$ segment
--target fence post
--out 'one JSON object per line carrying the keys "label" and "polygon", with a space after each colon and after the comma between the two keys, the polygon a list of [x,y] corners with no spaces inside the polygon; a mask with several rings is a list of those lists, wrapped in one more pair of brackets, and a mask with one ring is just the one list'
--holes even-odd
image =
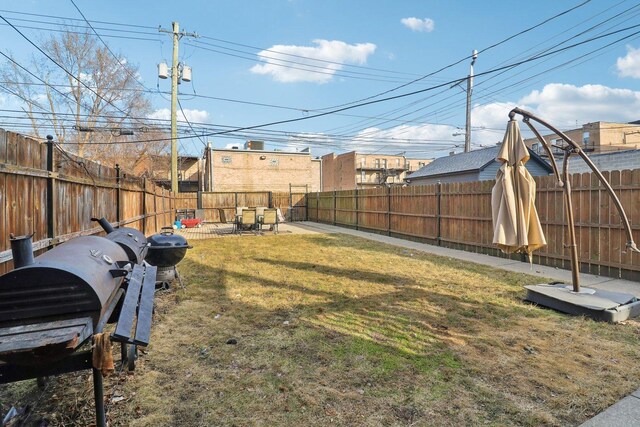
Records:
{"label": "fence post", "polygon": [[355,224],[356,230],[359,230],[359,210],[358,193],[358,189],[356,186],[355,193]]}
{"label": "fence post", "polygon": [[121,214],[120,210],[121,208],[121,172],[119,164],[115,164],[116,174],[116,222],[119,228],[120,226]]}
{"label": "fence post", "polygon": [[320,195],[319,197],[320,191],[316,192],[316,222],[320,222],[319,217],[319,203]]}
{"label": "fence post", "polygon": [[441,246],[441,202],[442,184],[439,179],[436,185],[436,231],[437,235],[436,238],[438,246]]}
{"label": "fence post", "polygon": [[387,224],[387,235],[391,236],[391,186],[387,186],[387,197],[388,201]]}
{"label": "fence post", "polygon": [[234,218],[237,212],[238,204],[238,193],[236,192],[234,193],[235,197],[235,205]]}
{"label": "fence post", "polygon": [[56,208],[56,204],[54,196],[55,183],[54,172],[54,164],[53,135],[47,135],[47,169],[48,173],[47,184],[46,210],[47,214],[47,235],[49,239],[54,239],[56,234],[55,231],[55,220],[54,222]]}
{"label": "fence post", "polygon": [[273,208],[273,202],[272,191],[269,191],[268,194],[268,206],[269,208]]}
{"label": "fence post", "polygon": [[336,195],[337,193],[335,189],[333,192],[333,224],[335,227],[336,223],[337,206],[337,202]]}
{"label": "fence post", "polygon": [[146,194],[147,196],[146,189],[146,177],[143,177],[142,186],[142,197],[143,195],[142,204],[142,230],[143,234],[146,234],[147,220],[147,211]]}
{"label": "fence post", "polygon": [[290,221],[294,221],[293,216],[292,197],[292,186],[290,182],[289,184],[289,215]]}
{"label": "fence post", "polygon": [[155,227],[153,232],[154,234],[158,232],[158,219],[157,198],[157,187],[154,182],[153,184],[154,202],[154,227]]}

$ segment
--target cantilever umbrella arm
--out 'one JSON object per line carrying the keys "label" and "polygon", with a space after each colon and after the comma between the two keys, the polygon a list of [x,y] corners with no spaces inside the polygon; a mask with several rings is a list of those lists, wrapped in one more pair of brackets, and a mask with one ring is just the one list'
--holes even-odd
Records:
{"label": "cantilever umbrella arm", "polygon": [[[578,144],[562,132],[544,120],[525,110],[519,108],[515,108],[510,111],[509,116],[512,120],[516,114],[520,114],[525,122],[533,132],[545,150],[550,159],[554,174],[560,186],[564,186],[565,199],[568,217],[568,227],[569,231],[572,267],[573,287],[575,292],[579,292],[578,265],[576,241],[575,234],[573,212],[570,195],[571,193],[570,184],[568,178],[568,163],[569,155],[573,152],[578,154],[590,168],[598,178],[609,194],[615,205],[619,213],[627,238],[626,248],[632,251],[640,252],[634,241],[628,218],[620,201],[609,183],[595,165]],[[549,144],[531,124],[529,120],[534,120],[549,129],[564,140],[569,146],[565,151],[563,166],[562,176],[561,176],[550,148]]]}

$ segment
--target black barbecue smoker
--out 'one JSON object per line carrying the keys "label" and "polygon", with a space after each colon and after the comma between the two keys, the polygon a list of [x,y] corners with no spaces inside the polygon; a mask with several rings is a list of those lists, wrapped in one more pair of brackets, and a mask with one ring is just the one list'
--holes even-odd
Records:
{"label": "black barbecue smoker", "polygon": [[92,368],[96,411],[96,424],[103,427],[106,423],[103,399],[102,373],[93,366],[91,350],[88,345],[95,334],[101,333],[107,323],[116,323],[115,331],[110,336],[111,341],[120,342],[122,361],[132,369],[138,345],[146,346],[149,342],[157,268],[143,262],[149,244],[138,230],[127,229],[114,230],[106,220],[99,220],[108,235],[104,237],[92,236],[76,237],[34,258],[30,236],[11,237],[11,242],[14,270],[0,276],[0,384],[35,378],[39,378]]}

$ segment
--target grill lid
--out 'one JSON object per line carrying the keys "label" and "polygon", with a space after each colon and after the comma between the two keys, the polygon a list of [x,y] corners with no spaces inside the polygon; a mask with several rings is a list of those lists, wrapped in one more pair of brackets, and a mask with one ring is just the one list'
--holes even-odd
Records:
{"label": "grill lid", "polygon": [[173,266],[180,262],[184,257],[188,248],[191,248],[184,237],[173,233],[172,227],[163,227],[162,232],[148,237],[149,249],[145,259],[149,264],[160,267],[168,267]]}
{"label": "grill lid", "polygon": [[149,245],[149,249],[172,248],[190,248],[186,239],[182,236],[174,234],[172,227],[163,227],[161,233],[155,234],[147,238]]}

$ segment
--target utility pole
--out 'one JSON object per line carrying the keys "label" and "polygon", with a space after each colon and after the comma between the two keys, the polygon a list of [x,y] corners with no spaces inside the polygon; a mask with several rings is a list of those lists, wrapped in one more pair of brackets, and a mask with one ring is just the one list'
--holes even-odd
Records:
{"label": "utility pole", "polygon": [[[178,81],[182,70],[178,61],[179,40],[184,36],[188,36],[196,38],[198,37],[197,33],[188,33],[184,31],[180,34],[178,22],[172,22],[172,31],[159,28],[159,32],[172,34],[173,42],[173,49],[171,73],[171,191],[178,194],[178,171],[177,148],[177,107]],[[189,81],[191,76],[189,74]]]}
{"label": "utility pole", "polygon": [[473,87],[473,83],[474,71],[473,67],[477,58],[478,54],[477,50],[474,49],[472,52],[472,60],[470,66],[470,70],[469,75],[467,79],[466,104],[466,118],[465,141],[465,145],[464,152],[469,152],[471,149],[471,99]]}

